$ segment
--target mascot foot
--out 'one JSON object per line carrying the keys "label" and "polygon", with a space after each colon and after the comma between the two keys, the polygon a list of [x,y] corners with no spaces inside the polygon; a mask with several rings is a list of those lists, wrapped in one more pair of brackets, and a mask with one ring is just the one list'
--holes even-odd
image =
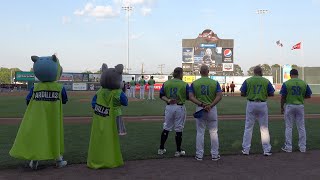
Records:
{"label": "mascot foot", "polygon": [[29,167],[34,170],[37,170],[38,166],[38,161],[31,160],[29,164]]}
{"label": "mascot foot", "polygon": [[60,161],[56,161],[56,167],[61,168],[65,167],[67,165],[67,161],[62,160]]}

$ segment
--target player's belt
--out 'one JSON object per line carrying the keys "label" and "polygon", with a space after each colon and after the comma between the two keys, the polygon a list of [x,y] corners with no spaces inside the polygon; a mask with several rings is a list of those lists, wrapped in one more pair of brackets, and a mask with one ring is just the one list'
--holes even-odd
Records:
{"label": "player's belt", "polygon": [[[175,105],[182,106],[185,104],[181,103],[180,103]],[[167,105],[172,105],[169,103],[167,103]]]}
{"label": "player's belt", "polygon": [[253,102],[265,102],[267,101],[259,100],[254,100],[248,99],[248,101]]}

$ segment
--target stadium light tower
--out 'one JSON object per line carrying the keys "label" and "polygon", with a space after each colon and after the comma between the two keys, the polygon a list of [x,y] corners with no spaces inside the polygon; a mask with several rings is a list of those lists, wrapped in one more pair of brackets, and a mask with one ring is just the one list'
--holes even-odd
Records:
{"label": "stadium light tower", "polygon": [[261,53],[262,51],[261,57],[262,55],[264,60],[265,59],[267,58],[263,57],[265,56],[264,51],[264,30],[263,17],[264,15],[270,13],[270,11],[265,9],[260,9],[256,11],[256,15],[257,13],[260,17],[259,22],[260,20],[261,36]]}
{"label": "stadium light tower", "polygon": [[130,25],[129,21],[130,17],[130,12],[132,11],[133,7],[129,4],[127,5],[122,7],[122,10],[125,10],[127,13],[127,73],[129,74],[130,67],[129,64],[129,55],[130,43],[129,45],[130,41],[130,28],[129,30],[130,26],[128,25]]}

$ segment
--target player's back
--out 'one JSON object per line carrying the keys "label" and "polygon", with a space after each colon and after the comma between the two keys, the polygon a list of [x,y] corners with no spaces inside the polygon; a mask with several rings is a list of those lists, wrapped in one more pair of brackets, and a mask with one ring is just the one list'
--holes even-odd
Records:
{"label": "player's back", "polygon": [[247,89],[246,93],[248,101],[249,100],[254,100],[266,101],[266,100],[268,96],[268,88],[270,81],[267,79],[261,76],[253,76],[247,79],[246,78],[246,83]]}
{"label": "player's back", "polygon": [[172,99],[176,99],[178,104],[184,104],[187,98],[187,83],[179,79],[173,79],[166,81],[164,84],[164,88],[165,96],[168,98]]}
{"label": "player's back", "polygon": [[196,80],[192,83],[192,87],[195,97],[201,101],[202,102],[210,104],[215,99],[218,86],[220,86],[218,82],[208,77],[201,77],[201,78]]}
{"label": "player's back", "polygon": [[304,100],[306,93],[307,87],[307,83],[304,81],[300,79],[296,78],[292,78],[284,83],[285,86],[287,91],[286,99],[286,103],[289,104],[293,104],[297,105],[304,104]]}

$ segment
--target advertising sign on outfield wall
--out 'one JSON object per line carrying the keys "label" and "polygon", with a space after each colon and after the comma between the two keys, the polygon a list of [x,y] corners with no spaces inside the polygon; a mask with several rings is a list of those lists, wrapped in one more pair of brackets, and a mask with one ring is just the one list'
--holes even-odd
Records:
{"label": "advertising sign on outfield wall", "polygon": [[87,90],[87,83],[73,83],[72,86],[72,90],[77,91],[83,91]]}

